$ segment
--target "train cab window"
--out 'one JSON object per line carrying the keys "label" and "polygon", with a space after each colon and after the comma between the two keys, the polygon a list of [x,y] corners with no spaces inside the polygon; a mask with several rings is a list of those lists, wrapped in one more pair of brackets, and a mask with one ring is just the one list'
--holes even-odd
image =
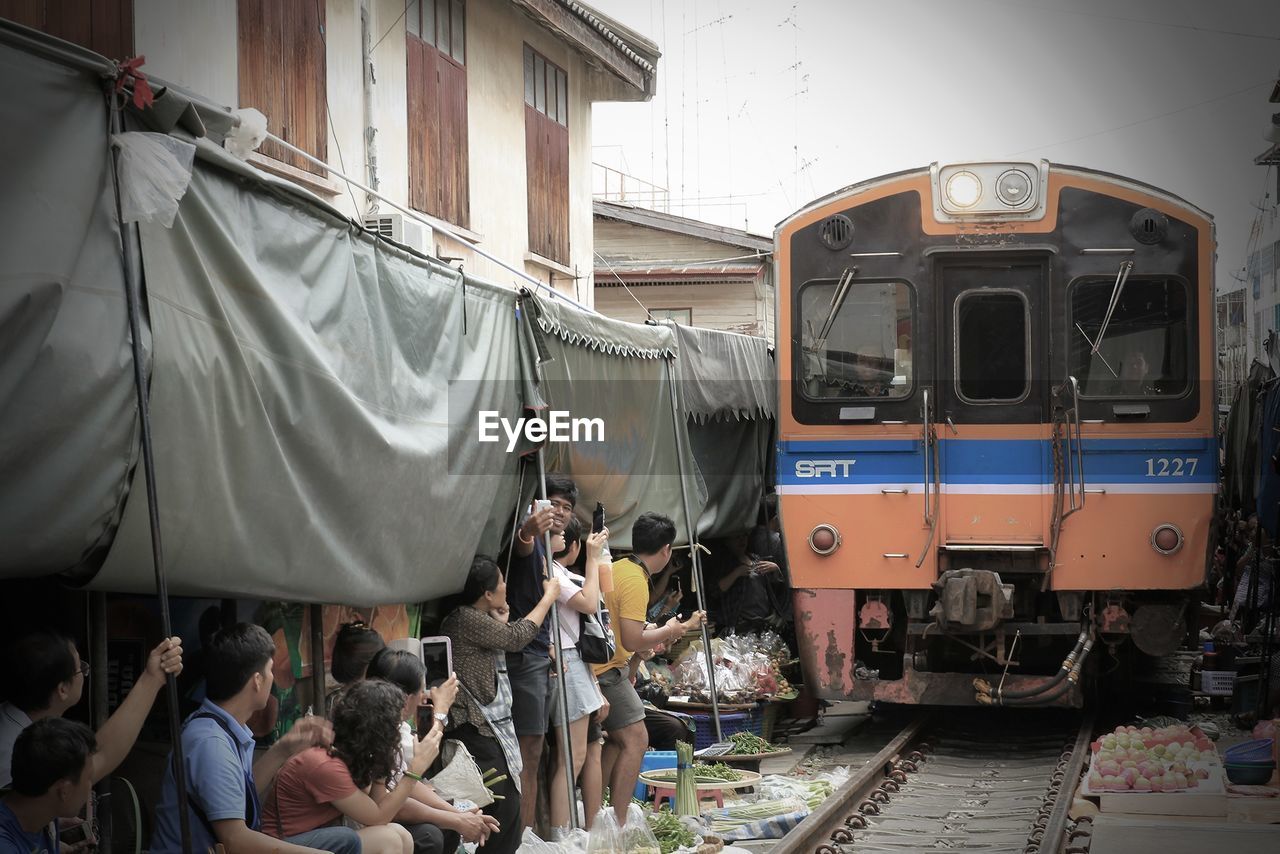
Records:
{"label": "train cab window", "polygon": [[981,403],[1018,401],[1025,397],[1030,388],[1029,355],[1030,351],[1028,306],[1022,294],[1014,291],[976,290],[962,293],[955,302],[955,381],[959,397],[967,402]]}
{"label": "train cab window", "polygon": [[822,281],[807,284],[800,290],[800,322],[802,350],[799,372],[803,393],[811,399],[906,398],[912,391],[912,349],[913,321],[911,288],[904,282],[864,282],[845,280],[836,282]]}
{"label": "train cab window", "polygon": [[[1082,397],[1172,397],[1185,393],[1189,383],[1189,327],[1187,286],[1181,281],[1169,279],[1129,279],[1116,295],[1114,279],[1078,281],[1071,289],[1070,373],[1078,379]],[[1114,310],[1106,318],[1114,297]]]}

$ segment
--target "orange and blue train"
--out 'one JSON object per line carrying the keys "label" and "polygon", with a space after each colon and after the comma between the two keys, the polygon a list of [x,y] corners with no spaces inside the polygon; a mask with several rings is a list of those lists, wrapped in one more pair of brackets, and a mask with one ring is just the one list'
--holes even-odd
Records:
{"label": "orange and blue train", "polygon": [[1091,671],[1116,671],[1127,654],[1166,655],[1184,640],[1192,591],[1205,583],[1218,481],[1214,402],[1214,227],[1210,215],[1169,192],[1114,174],[1042,161],[940,164],[862,182],[818,200],[783,221],[776,230],[780,391],[777,487],[793,591],[798,645],[807,683],[823,698],[922,704],[1081,705]]}

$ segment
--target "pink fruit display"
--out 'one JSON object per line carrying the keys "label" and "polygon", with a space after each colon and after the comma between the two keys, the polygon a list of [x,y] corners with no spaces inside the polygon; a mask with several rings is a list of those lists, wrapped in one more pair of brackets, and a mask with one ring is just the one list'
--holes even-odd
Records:
{"label": "pink fruit display", "polygon": [[1122,726],[1100,737],[1091,744],[1092,765],[1088,780],[1089,791],[1177,792],[1194,788],[1211,776],[1207,766],[1219,761],[1212,742],[1199,730],[1180,724],[1161,728]]}

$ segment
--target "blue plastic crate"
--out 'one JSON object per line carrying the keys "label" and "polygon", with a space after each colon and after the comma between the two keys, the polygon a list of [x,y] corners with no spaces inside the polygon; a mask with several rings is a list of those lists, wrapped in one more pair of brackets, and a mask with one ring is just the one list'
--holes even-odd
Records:
{"label": "blue plastic crate", "polygon": [[[763,715],[761,707],[759,706],[749,712],[722,713],[720,717],[722,736],[727,739],[731,735],[741,732],[749,732],[758,736],[762,735]],[[700,750],[716,743],[715,725],[711,714],[695,713],[691,715],[695,722],[694,742],[695,750]]]}
{"label": "blue plastic crate", "polygon": [[[677,756],[675,751],[651,751],[646,752],[642,758],[641,773],[652,770],[667,768],[675,768],[677,764]],[[646,785],[638,782],[635,789],[635,799],[644,800],[646,796]]]}

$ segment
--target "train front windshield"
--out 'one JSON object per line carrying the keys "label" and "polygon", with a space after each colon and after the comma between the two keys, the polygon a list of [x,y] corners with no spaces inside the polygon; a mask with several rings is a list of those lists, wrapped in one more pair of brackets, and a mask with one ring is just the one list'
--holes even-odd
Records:
{"label": "train front windshield", "polygon": [[800,293],[803,347],[802,387],[806,396],[817,399],[905,398],[912,392],[912,365],[911,358],[912,320],[910,288],[903,282],[851,282],[842,295],[838,282],[814,282],[805,286]]}
{"label": "train front windshield", "polygon": [[[1115,282],[1102,280],[1080,281],[1071,291],[1072,334],[1070,347],[1072,373],[1079,379],[1081,395],[1092,397],[1175,397],[1187,392],[1189,345],[1186,284],[1175,280],[1130,280],[1124,285],[1105,331],[1103,327]],[[1096,354],[1090,342],[1098,343],[1099,333],[1103,336]]]}

